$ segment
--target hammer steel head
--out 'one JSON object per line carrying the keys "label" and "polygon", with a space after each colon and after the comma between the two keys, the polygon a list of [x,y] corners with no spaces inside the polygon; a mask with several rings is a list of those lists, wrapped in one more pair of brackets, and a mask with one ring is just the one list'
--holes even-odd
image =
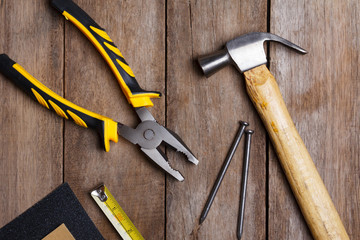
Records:
{"label": "hammer steel head", "polygon": [[294,44],[289,41],[271,33],[255,32],[241,36],[226,43],[225,48],[219,51],[209,55],[199,58],[198,61],[204,73],[207,77],[211,75],[225,66],[231,63],[235,65],[240,72],[244,72],[261,65],[267,63],[267,61],[263,45],[265,41],[273,41],[281,43],[288,47],[297,51],[303,54],[307,53],[307,51],[300,47]]}

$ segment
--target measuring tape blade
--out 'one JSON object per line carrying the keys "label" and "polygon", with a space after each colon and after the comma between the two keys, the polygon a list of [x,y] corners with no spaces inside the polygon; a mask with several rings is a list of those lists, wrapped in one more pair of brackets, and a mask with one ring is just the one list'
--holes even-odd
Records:
{"label": "measuring tape blade", "polygon": [[90,192],[92,197],[104,213],[120,235],[124,240],[145,240],[140,233],[123,210],[105,185],[102,185]]}

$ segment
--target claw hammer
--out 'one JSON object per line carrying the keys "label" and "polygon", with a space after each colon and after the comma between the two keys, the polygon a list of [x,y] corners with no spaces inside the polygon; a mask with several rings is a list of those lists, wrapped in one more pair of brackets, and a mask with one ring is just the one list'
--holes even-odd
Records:
{"label": "claw hammer", "polygon": [[232,64],[241,72],[244,73],[247,92],[261,117],[270,137],[280,162],[304,217],[315,239],[350,239],[346,231],[336,209],[322,180],[301,138],[298,133],[287,109],[275,79],[266,66],[267,61],[263,45],[265,41],[273,41],[281,43],[305,55],[306,51],[298,46],[274,34],[256,32],[241,36],[226,43],[225,49],[197,59],[205,75],[209,76],[227,65]]}

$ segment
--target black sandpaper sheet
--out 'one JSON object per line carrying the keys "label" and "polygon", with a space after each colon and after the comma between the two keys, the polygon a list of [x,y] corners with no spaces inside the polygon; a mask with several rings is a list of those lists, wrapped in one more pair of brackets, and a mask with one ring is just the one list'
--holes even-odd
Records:
{"label": "black sandpaper sheet", "polygon": [[44,198],[22,214],[0,229],[0,240],[32,239],[41,239],[43,238],[63,223],[64,223],[76,240],[104,239],[81,205],[73,192],[67,183],[64,183]]}

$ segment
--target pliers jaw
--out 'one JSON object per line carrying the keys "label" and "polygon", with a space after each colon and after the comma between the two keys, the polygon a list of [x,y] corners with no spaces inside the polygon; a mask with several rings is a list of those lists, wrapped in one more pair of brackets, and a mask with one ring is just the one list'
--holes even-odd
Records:
{"label": "pliers jaw", "polygon": [[186,155],[188,160],[194,164],[198,165],[198,161],[186,145],[177,134],[157,123],[151,114],[144,106],[140,108],[135,108],[136,112],[141,120],[141,123],[134,129],[124,125],[118,123],[118,134],[134,144],[139,145],[141,149],[147,156],[168,173],[178,180],[183,182],[184,178],[179,171],[173,169],[170,165],[166,156],[159,147],[161,143],[163,143]]}
{"label": "pliers jaw", "polygon": [[161,150],[160,148],[149,149],[141,148],[142,151],[153,161],[164,170],[169,174],[175,178],[179,181],[184,181],[184,178],[180,172],[176,170],[171,167],[166,156]]}
{"label": "pliers jaw", "polygon": [[188,147],[176,133],[165,127],[162,127],[167,131],[167,135],[165,139],[163,140],[165,144],[171,147],[176,150],[176,151],[181,152],[185,155],[186,155],[188,161],[192,162],[193,164],[198,165],[199,162]]}

